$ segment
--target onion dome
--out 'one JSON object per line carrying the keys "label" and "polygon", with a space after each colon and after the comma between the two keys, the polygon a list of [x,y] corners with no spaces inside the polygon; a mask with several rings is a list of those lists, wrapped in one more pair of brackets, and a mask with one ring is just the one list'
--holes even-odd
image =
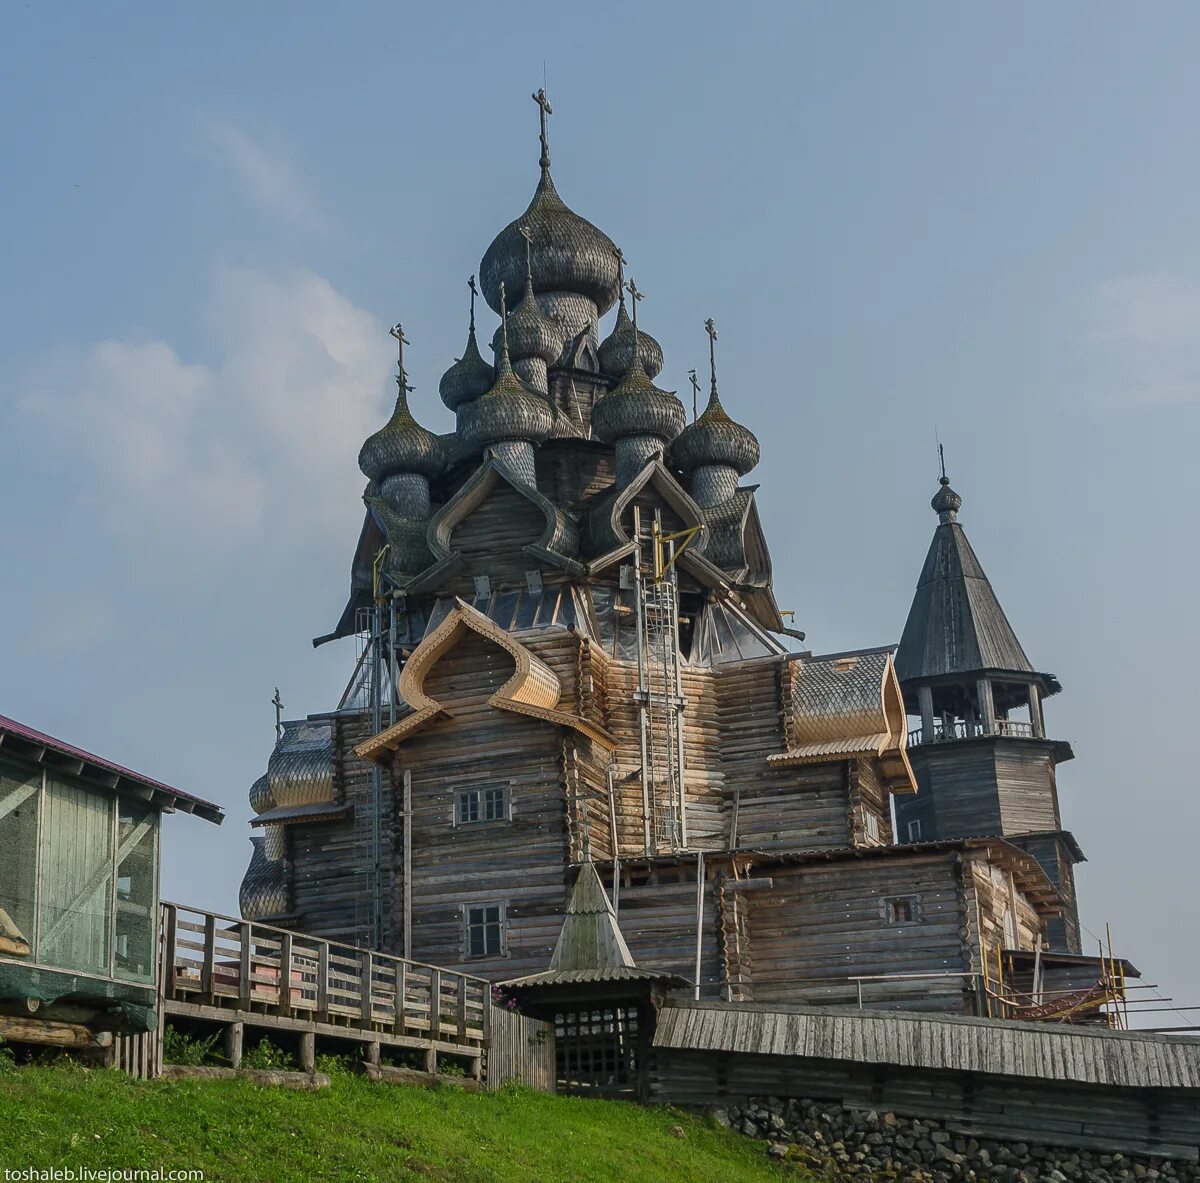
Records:
{"label": "onion dome", "polygon": [[597,227],[568,208],[557,193],[551,175],[545,117],[551,112],[543,91],[533,96],[541,109],[541,176],[533,198],[525,212],[502,230],[490,244],[480,264],[480,282],[485,299],[493,311],[499,312],[501,283],[511,292],[520,289],[524,276],[524,244],[522,226],[528,229],[536,257],[533,273],[534,292],[574,292],[589,297],[601,315],[613,306],[619,289],[613,241]]}
{"label": "onion dome", "polygon": [[626,307],[624,291],[623,256],[619,249],[616,254],[620,295],[616,322],[612,331],[599,346],[598,357],[600,372],[612,378],[619,378],[632,366],[635,338],[637,343],[638,357],[647,376],[652,379],[662,371],[664,358],[661,346],[653,337],[643,331],[636,332]]}
{"label": "onion dome", "polygon": [[714,385],[705,410],[697,420],[682,431],[672,444],[671,455],[677,466],[688,474],[700,467],[708,465],[722,465],[735,469],[740,477],[755,467],[760,457],[760,445],[754,434],[731,418],[721,405],[718,393]]}
{"label": "onion dome", "polygon": [[[622,298],[619,305],[616,322],[612,331],[599,346],[598,359],[601,372],[610,377],[620,377],[632,365],[634,335],[632,323]],[[637,346],[638,358],[646,375],[652,379],[662,371],[664,359],[661,347],[653,337],[643,331],[637,333]]]}
{"label": "onion dome", "polygon": [[418,424],[408,407],[407,396],[409,390],[403,365],[403,331],[398,324],[392,331],[400,343],[400,370],[397,377],[398,395],[392,416],[382,428],[367,439],[359,452],[359,468],[371,480],[377,481],[396,473],[412,473],[431,478],[440,474],[445,465],[445,451],[438,437]]}
{"label": "onion dome", "polygon": [[684,429],[672,445],[671,454],[676,465],[689,475],[701,467],[717,465],[734,469],[740,477],[753,469],[760,459],[760,445],[754,434],[731,418],[720,403],[715,366],[716,326],[710,317],[705,326],[710,340],[710,359],[711,379],[709,400],[705,410],[695,422]]}
{"label": "onion dome", "polygon": [[[543,313],[534,293],[532,277],[532,245],[530,236],[525,239],[526,256],[525,285],[523,297],[507,319],[508,345],[512,358],[541,358],[549,365],[557,360],[562,352],[563,335],[555,321]],[[500,354],[505,325],[500,325],[493,336],[492,347],[495,353]],[[523,233],[527,227],[520,227]]]}
{"label": "onion dome", "polygon": [[641,366],[631,366],[617,387],[596,401],[592,414],[592,426],[598,437],[611,444],[623,437],[635,435],[650,435],[669,443],[679,434],[686,420],[683,405],[673,392],[669,392],[656,387]]}
{"label": "onion dome", "polygon": [[494,367],[483,358],[478,348],[475,327],[474,304],[476,289],[474,275],[469,282],[471,293],[469,333],[463,355],[442,376],[439,386],[439,394],[444,404],[452,411],[456,411],[465,403],[477,398],[489,389],[494,379]]}
{"label": "onion dome", "polygon": [[[459,433],[470,446],[477,447],[507,440],[517,440],[539,443],[545,440],[553,427],[554,414],[548,401],[522,383],[512,368],[507,339],[502,333],[501,350],[494,383],[486,393],[461,408]],[[501,288],[501,311],[503,322],[508,322],[503,282]]]}
{"label": "onion dome", "polygon": [[937,512],[942,523],[952,522],[956,520],[957,511],[961,508],[963,498],[950,487],[949,479],[944,475],[939,478],[940,488],[931,500],[931,507]]}
{"label": "onion dome", "polygon": [[275,803],[267,775],[263,774],[252,785],[249,791],[249,804],[256,815],[274,807]]}

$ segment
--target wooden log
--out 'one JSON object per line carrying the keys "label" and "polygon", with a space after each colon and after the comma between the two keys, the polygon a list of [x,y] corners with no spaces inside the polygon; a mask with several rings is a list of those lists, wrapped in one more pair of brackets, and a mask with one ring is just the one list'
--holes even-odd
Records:
{"label": "wooden log", "polygon": [[311,1032],[305,1032],[301,1035],[299,1047],[299,1060],[302,1071],[306,1073],[312,1073],[315,1068],[315,1034]]}
{"label": "wooden log", "polygon": [[440,1075],[435,1072],[423,1072],[412,1069],[366,1063],[364,1067],[364,1073],[370,1080],[385,1083],[415,1085],[425,1087],[436,1087],[451,1084],[470,1092],[483,1091],[483,1085],[479,1080],[472,1078],[451,1077]]}
{"label": "wooden log", "polygon": [[113,1035],[111,1031],[93,1031],[82,1024],[0,1015],[0,1038],[7,1042],[83,1048],[104,1048],[112,1045]]}
{"label": "wooden log", "polygon": [[226,1056],[229,1060],[231,1068],[236,1069],[241,1067],[244,1033],[244,1024],[239,1021],[228,1025],[224,1032],[224,1041]]}
{"label": "wooden log", "polygon": [[241,1068],[237,1069],[214,1066],[168,1065],[163,1066],[161,1077],[168,1080],[207,1079],[246,1079],[258,1085],[280,1087],[301,1091],[313,1091],[330,1087],[331,1081],[328,1073],[250,1069]]}

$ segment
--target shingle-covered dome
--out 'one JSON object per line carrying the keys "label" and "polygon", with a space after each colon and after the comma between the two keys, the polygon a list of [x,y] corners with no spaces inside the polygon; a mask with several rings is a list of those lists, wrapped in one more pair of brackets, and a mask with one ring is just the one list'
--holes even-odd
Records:
{"label": "shingle-covered dome", "polygon": [[596,401],[592,413],[592,427],[598,437],[610,444],[625,436],[652,436],[669,443],[680,433],[686,420],[683,405],[673,392],[665,391],[655,386],[640,364],[629,368],[617,387]]}
{"label": "shingle-covered dome", "polygon": [[558,195],[548,169],[543,167],[543,173],[527,210],[502,230],[487,249],[480,264],[480,281],[483,294],[492,311],[500,311],[500,282],[512,293],[523,288],[526,243],[520,227],[529,229],[534,256],[533,279],[535,292],[570,292],[585,295],[595,302],[600,316],[614,305],[618,291],[615,245],[609,237],[591,223],[569,209]]}
{"label": "shingle-covered dome", "polygon": [[953,521],[963,502],[961,496],[952,489],[948,478],[944,476],[939,479],[940,488],[931,500],[931,506],[944,521]]}
{"label": "shingle-covered dome", "polygon": [[393,414],[385,426],[368,438],[359,452],[359,468],[371,480],[378,481],[389,475],[402,472],[419,474],[432,478],[441,473],[445,464],[444,448],[438,437],[419,425],[409,410],[407,399],[407,388],[402,374],[397,379],[399,390]]}
{"label": "shingle-covered dome", "polygon": [[480,447],[506,440],[518,440],[540,443],[546,439],[554,424],[553,412],[547,400],[524,385],[513,371],[507,349],[502,346],[495,382],[484,395],[460,409],[459,435],[471,446]]}
{"label": "shingle-covered dome", "polygon": [[[598,357],[601,372],[610,377],[617,378],[625,374],[632,364],[635,334],[632,321],[629,316],[622,296],[618,309],[616,322],[612,331],[599,346]],[[639,329],[636,335],[638,357],[648,378],[653,379],[662,371],[664,359],[661,347],[653,337]]]}
{"label": "shingle-covered dome", "polygon": [[274,807],[275,803],[270,787],[269,780],[265,773],[252,784],[249,793],[249,803],[256,815]]}
{"label": "shingle-covered dome", "polygon": [[731,418],[721,405],[718,393],[714,384],[706,410],[694,423],[686,427],[672,443],[671,455],[676,465],[688,474],[700,467],[708,465],[722,465],[735,469],[740,477],[755,467],[760,457],[760,445],[754,434]]}
{"label": "shingle-covered dome", "polygon": [[439,386],[439,394],[444,404],[452,411],[457,411],[464,404],[480,396],[491,387],[495,376],[494,367],[483,358],[478,348],[474,326],[472,323],[463,355],[442,376]]}
{"label": "shingle-covered dome", "polygon": [[[558,360],[565,340],[556,322],[543,313],[535,296],[527,285],[523,299],[509,315],[507,332],[510,355],[514,358],[542,358],[548,365]],[[503,326],[497,328],[492,340],[493,351],[498,354],[501,350],[503,330]]]}

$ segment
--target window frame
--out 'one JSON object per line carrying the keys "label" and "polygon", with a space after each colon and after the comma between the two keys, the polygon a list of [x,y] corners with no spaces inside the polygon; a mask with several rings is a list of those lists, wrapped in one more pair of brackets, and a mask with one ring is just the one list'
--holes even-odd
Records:
{"label": "window frame", "polygon": [[[505,958],[509,956],[508,943],[508,902],[504,900],[462,905],[463,935],[463,960],[480,961],[498,957]],[[471,936],[473,927],[481,927],[484,935],[484,951],[480,953],[472,952]],[[487,929],[493,924],[497,927],[498,933],[498,950],[493,952],[487,950]],[[492,909],[496,909],[498,918],[494,921],[483,920],[477,925],[473,925],[472,913],[484,913]]]}
{"label": "window frame", "polygon": [[[452,823],[455,828],[463,828],[509,822],[513,817],[510,787],[506,785],[493,785],[476,788],[457,789],[454,794]],[[489,816],[487,799],[489,794],[500,793],[500,811],[498,815]],[[473,801],[473,817],[467,817],[464,808],[464,801]]]}

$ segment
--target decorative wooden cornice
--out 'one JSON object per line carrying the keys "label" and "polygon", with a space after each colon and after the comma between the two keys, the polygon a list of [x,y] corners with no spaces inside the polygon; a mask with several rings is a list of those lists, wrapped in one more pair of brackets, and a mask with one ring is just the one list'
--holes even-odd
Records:
{"label": "decorative wooden cornice", "polygon": [[442,657],[470,632],[480,635],[508,653],[514,659],[514,673],[488,700],[489,705],[578,731],[611,751],[616,747],[616,739],[604,729],[568,711],[557,709],[563,687],[552,669],[502,627],[464,601],[458,598],[444,620],[424,638],[405,663],[398,684],[399,693],[412,710],[403,719],[354,748],[358,758],[379,761],[387,750],[394,751],[410,737],[439,718],[452,718],[452,713],[423,689],[426,677]]}

